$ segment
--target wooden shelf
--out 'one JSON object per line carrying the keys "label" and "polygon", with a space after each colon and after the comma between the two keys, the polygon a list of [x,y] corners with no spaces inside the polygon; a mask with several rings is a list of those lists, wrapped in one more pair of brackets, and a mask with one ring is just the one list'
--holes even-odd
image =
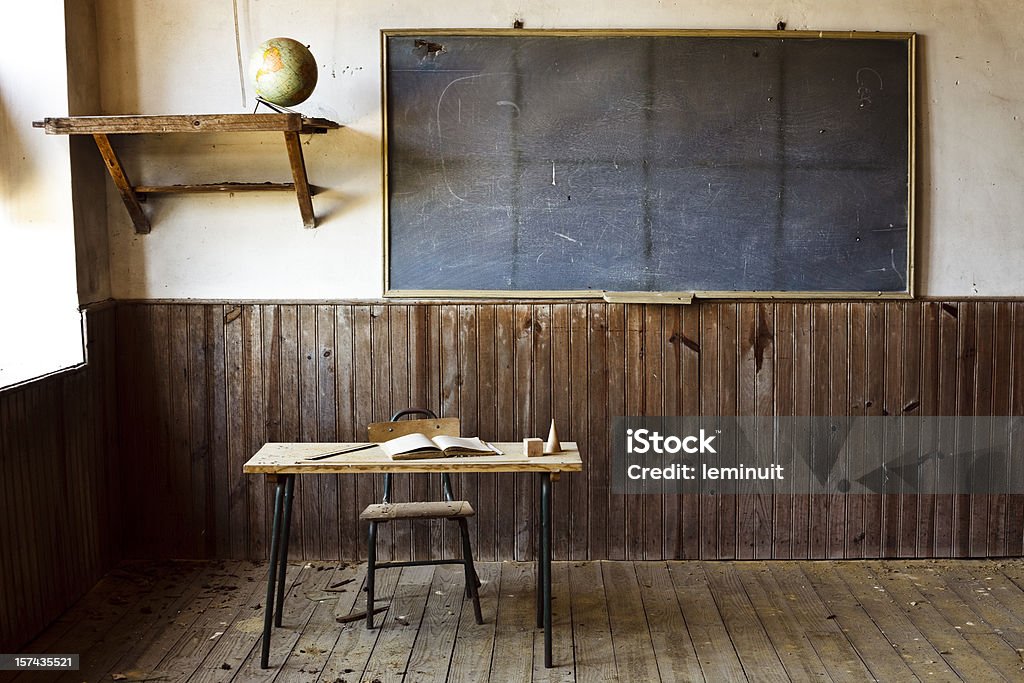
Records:
{"label": "wooden shelf", "polygon": [[[305,167],[299,135],[321,133],[340,127],[338,123],[320,118],[306,118],[296,113],[275,113],[271,114],[229,114],[130,116],[94,116],[51,118],[33,122],[33,127],[42,128],[48,134],[92,135],[138,233],[149,233],[152,225],[140,206],[147,196],[153,194],[212,193],[266,191],[295,191],[304,226],[311,229],[316,225],[311,198],[312,194]],[[187,184],[167,186],[132,185],[110,141],[109,135],[181,133],[224,133],[229,132],[283,132],[294,183],[249,183]]]}
{"label": "wooden shelf", "polygon": [[168,186],[135,185],[134,189],[137,195],[160,194],[245,192],[258,191],[284,191],[295,192],[295,183],[274,183],[270,182],[256,183],[225,182],[218,184],[183,184]]}

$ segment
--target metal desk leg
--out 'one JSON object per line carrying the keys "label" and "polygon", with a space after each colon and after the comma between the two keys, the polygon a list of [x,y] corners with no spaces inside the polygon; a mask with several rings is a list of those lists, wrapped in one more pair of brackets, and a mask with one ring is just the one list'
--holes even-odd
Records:
{"label": "metal desk leg", "polygon": [[[537,628],[542,628],[544,624],[543,616],[544,612],[543,589],[543,536],[538,536],[535,548],[536,558],[536,566],[535,570],[536,584],[536,624]],[[538,473],[538,479],[541,483],[545,477],[544,473]],[[541,532],[543,528],[543,520],[541,526]],[[543,488],[543,482],[539,485]]]}
{"label": "metal desk leg", "polygon": [[290,534],[290,524],[295,482],[295,474],[283,475],[285,482],[283,508],[282,527],[280,531],[281,539],[279,551],[280,562],[278,572],[278,582],[275,609],[275,626],[282,627],[283,604],[285,595],[287,566]]}
{"label": "metal desk leg", "polygon": [[279,539],[281,528],[282,506],[283,508],[285,483],[282,477],[278,477],[275,488],[273,521],[271,535],[270,560],[265,607],[264,627],[262,641],[261,668],[265,669],[269,667],[269,652],[275,600],[276,574],[278,566],[280,547]]}
{"label": "metal desk leg", "polygon": [[551,481],[550,473],[541,473],[541,565],[542,572],[540,578],[543,597],[544,657],[545,667],[552,668],[552,620],[551,597]]}

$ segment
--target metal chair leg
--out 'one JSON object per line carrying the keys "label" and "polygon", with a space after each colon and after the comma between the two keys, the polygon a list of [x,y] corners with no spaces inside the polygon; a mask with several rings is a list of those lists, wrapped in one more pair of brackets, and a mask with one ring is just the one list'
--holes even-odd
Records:
{"label": "metal chair leg", "polygon": [[475,620],[478,625],[483,623],[482,615],[479,598],[479,594],[477,586],[477,578],[474,565],[468,531],[468,526],[465,518],[460,518],[458,521],[462,538],[463,550],[463,561],[465,573],[465,581],[474,605]]}
{"label": "metal chair leg", "polygon": [[[472,564],[470,568],[472,573],[472,584],[478,589],[482,587],[482,583],[477,574],[475,570],[475,564]],[[466,588],[466,597],[468,598],[472,597],[469,583],[467,583]]]}
{"label": "metal chair leg", "polygon": [[376,557],[376,541],[377,523],[371,521],[369,525],[368,538],[368,555],[366,589],[366,628],[369,630],[373,629],[373,618],[375,603],[375,595],[374,591],[375,585]]}

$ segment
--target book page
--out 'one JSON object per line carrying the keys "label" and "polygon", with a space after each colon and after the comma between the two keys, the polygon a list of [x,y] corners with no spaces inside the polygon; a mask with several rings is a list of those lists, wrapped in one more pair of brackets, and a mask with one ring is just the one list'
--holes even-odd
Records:
{"label": "book page", "polygon": [[387,455],[392,458],[402,454],[418,452],[439,452],[441,449],[425,435],[420,433],[413,433],[386,441],[379,444],[382,451]]}
{"label": "book page", "polygon": [[478,437],[457,437],[441,435],[433,437],[433,442],[447,455],[470,454],[481,453],[494,453],[494,451],[483,441]]}

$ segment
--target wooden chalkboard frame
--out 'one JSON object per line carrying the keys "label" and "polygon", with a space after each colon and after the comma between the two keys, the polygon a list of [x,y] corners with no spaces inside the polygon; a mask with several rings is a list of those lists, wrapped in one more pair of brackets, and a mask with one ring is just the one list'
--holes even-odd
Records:
{"label": "wooden chalkboard frame", "polygon": [[[794,30],[616,29],[463,29],[382,29],[380,33],[381,47],[381,83],[383,196],[384,297],[389,298],[455,300],[460,299],[603,299],[612,302],[690,303],[693,298],[712,299],[865,299],[900,300],[913,299],[915,294],[916,100],[916,76],[917,34],[912,32],[873,32]],[[388,138],[388,38],[412,36],[442,37],[451,36],[475,36],[612,37],[680,37],[792,39],[887,40],[905,42],[907,46],[907,197],[906,289],[901,291],[687,291],[639,291],[621,292],[586,290],[529,290],[393,289],[390,283],[391,261],[391,237]]]}

